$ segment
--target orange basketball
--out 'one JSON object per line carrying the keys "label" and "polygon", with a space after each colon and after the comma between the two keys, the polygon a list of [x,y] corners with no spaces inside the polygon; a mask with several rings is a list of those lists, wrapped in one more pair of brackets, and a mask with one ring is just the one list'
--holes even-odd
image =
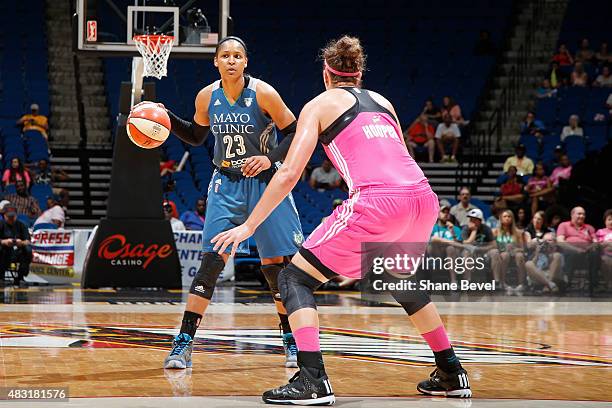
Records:
{"label": "orange basketball", "polygon": [[169,135],[171,127],[170,119],[165,109],[152,102],[149,102],[136,107],[132,110],[128,118],[126,126],[128,136],[132,142],[142,148],[151,149],[159,146],[166,140]]}

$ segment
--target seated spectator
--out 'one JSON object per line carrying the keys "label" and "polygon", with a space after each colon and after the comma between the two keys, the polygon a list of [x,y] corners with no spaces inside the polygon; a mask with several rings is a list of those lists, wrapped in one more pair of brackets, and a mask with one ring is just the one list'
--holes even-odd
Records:
{"label": "seated spectator", "polygon": [[21,285],[24,278],[29,272],[29,267],[32,260],[32,250],[30,240],[30,235],[27,226],[17,219],[17,208],[10,203],[4,206],[4,222],[0,222],[0,270],[3,273],[7,270],[11,262],[15,262],[19,264],[17,277],[13,280],[15,285]]}
{"label": "seated spectator", "polygon": [[556,62],[557,63],[561,66],[567,66],[572,65],[574,64],[574,60],[571,55],[568,49],[567,48],[566,44],[560,44],[558,52],[552,57],[552,62]]}
{"label": "seated spectator", "polygon": [[421,114],[414,122],[407,131],[406,144],[410,154],[415,159],[415,149],[418,147],[427,147],[429,162],[433,163],[434,159],[435,147],[434,136],[435,130],[428,122],[427,115]]}
{"label": "seated spectator", "polygon": [[167,175],[170,174],[174,173],[177,169],[178,165],[175,160],[169,160],[163,161],[164,160],[160,161],[160,177],[163,177],[162,178]]}
{"label": "seated spectator", "polygon": [[460,126],[464,126],[470,123],[463,118],[462,113],[460,106],[456,103],[452,97],[448,96],[443,96],[443,102],[441,110],[443,117],[448,114],[452,118],[452,122]]}
{"label": "seated spectator", "polygon": [[536,97],[540,99],[545,98],[549,98],[553,97],[557,95],[557,89],[556,89],[551,86],[550,79],[544,79],[541,84],[541,86],[536,89]]}
{"label": "seated spectator", "polygon": [[187,211],[182,214],[180,220],[184,225],[187,230],[191,230],[202,231],[204,226],[205,217],[206,211],[206,198],[199,198],[196,202],[194,211]]}
{"label": "seated spectator", "polygon": [[606,101],[606,106],[609,110],[609,113],[612,117],[612,93],[610,93]]}
{"label": "seated spectator", "polygon": [[485,56],[489,55],[490,56],[495,55],[496,49],[494,42],[490,39],[490,32],[485,30],[481,30],[480,33],[479,39],[474,49],[474,55],[481,56]]}
{"label": "seated spectator", "polygon": [[431,125],[435,127],[439,124],[442,119],[442,114],[439,108],[435,106],[432,99],[426,99],[424,107],[422,113],[426,115],[428,120]]}
{"label": "seated spectator", "polygon": [[339,187],[341,183],[341,178],[338,172],[333,166],[331,161],[327,158],[323,160],[323,161],[321,166],[314,169],[311,175],[309,184],[313,189],[324,190],[330,190],[335,189]]}
{"label": "seated spectator", "polygon": [[563,127],[562,132],[560,136],[562,143],[566,137],[571,136],[578,136],[583,137],[584,135],[583,128],[579,126],[579,116],[574,114],[569,117],[568,125]]}
{"label": "seated spectator", "polygon": [[559,247],[566,255],[566,259],[568,266],[568,270],[585,269],[589,270],[589,279],[593,289],[597,287],[599,282],[599,263],[600,257],[597,245],[593,245],[597,240],[594,227],[586,223],[586,213],[583,207],[574,207],[570,213],[570,221],[562,222],[557,229],[557,239]]}
{"label": "seated spectator", "polygon": [[[496,245],[494,236],[492,231],[484,222],[484,216],[481,210],[476,207],[467,212],[468,223],[462,228],[461,237],[464,247],[462,254],[463,258],[473,258],[476,256],[481,256],[494,250]],[[467,268],[464,277],[468,282],[471,278],[472,268]]]}
{"label": "seated spectator", "polygon": [[[432,230],[431,237],[431,241],[429,247],[429,256],[436,257],[449,258],[453,259],[459,256],[462,245],[457,245],[461,240],[461,229],[453,224],[450,220],[450,205],[441,202],[438,219]],[[451,284],[457,281],[455,270],[449,270]]]}
{"label": "seated spectator", "polygon": [[27,170],[25,170],[23,165],[20,159],[16,157],[11,159],[11,164],[10,168],[6,169],[3,174],[2,181],[5,187],[12,184],[16,184],[17,181],[25,181],[26,187],[29,188],[31,183],[30,175]]}
{"label": "seated spectator", "polygon": [[557,251],[554,232],[546,232],[541,239],[534,243],[534,249],[530,258],[525,264],[525,268],[528,275],[532,281],[543,285],[545,293],[549,292],[554,294],[559,292],[559,288],[557,282],[561,282],[562,255]]}
{"label": "seated spectator", "polygon": [[506,204],[508,208],[517,207],[524,199],[523,190],[523,186],[522,182],[518,180],[517,174],[517,170],[515,166],[510,166],[507,173],[508,177],[507,181],[500,186],[500,194],[501,198]]}
{"label": "seated spectator", "polygon": [[471,194],[469,188],[464,187],[459,190],[459,201],[456,205],[452,206],[450,210],[450,214],[454,217],[458,224],[458,225],[462,227],[467,224],[469,220],[467,215],[470,210],[478,208],[470,202]]}
{"label": "seated spectator", "polygon": [[552,88],[557,89],[567,85],[568,81],[569,81],[568,76],[561,68],[559,62],[552,62],[550,68],[546,74],[545,78],[549,80]]}
{"label": "seated spectator", "polygon": [[39,106],[35,103],[30,106],[31,113],[23,115],[17,122],[18,125],[22,127],[22,132],[33,130],[39,131],[47,140],[48,136],[47,134],[48,128],[48,120],[46,116],[39,114]]}
{"label": "seated spectator", "polygon": [[589,81],[589,77],[585,70],[584,71],[584,66],[582,62],[576,62],[576,63],[570,77],[570,82],[572,86],[579,87],[586,87]]}
{"label": "seated spectator", "polygon": [[547,204],[554,201],[554,193],[555,189],[550,178],[546,176],[544,166],[540,161],[536,166],[534,175],[529,180],[525,189],[531,201],[531,214],[535,214],[540,209],[545,208]]}
{"label": "seated spectator", "polygon": [[556,145],[553,151],[553,157],[550,161],[546,163],[546,172],[547,174],[551,174],[554,169],[555,168],[560,165],[561,158],[565,153],[562,145]]}
{"label": "seated spectator", "polygon": [[593,86],[602,87],[612,87],[612,75],[609,66],[604,66],[602,69],[601,74],[597,76],[594,82],[593,81]]}
{"label": "seated spectator", "polygon": [[562,242],[584,244],[588,244],[596,242],[595,233],[595,229],[590,225],[585,223],[586,215],[584,208],[580,207],[576,207],[571,210],[570,216],[571,216],[570,221],[562,222],[557,229],[557,241]]}
{"label": "seated spectator", "polygon": [[529,111],[526,116],[524,121],[521,125],[521,135],[531,135],[540,138],[543,136],[546,130],[544,123],[536,118],[534,111]]}
{"label": "seated spectator", "polygon": [[545,221],[545,215],[544,211],[536,211],[533,216],[531,223],[526,227],[524,235],[525,235],[525,240],[528,244],[531,242],[540,242],[544,239],[544,235],[549,232],[554,233],[554,229],[546,226]]}
{"label": "seated spectator", "polygon": [[583,63],[590,63],[593,58],[595,54],[593,50],[590,47],[588,38],[582,38],[578,51],[576,52],[575,61]]}
{"label": "seated spectator", "polygon": [[519,144],[515,149],[515,155],[507,158],[504,164],[503,168],[504,172],[508,172],[509,168],[512,166],[516,167],[518,176],[532,175],[534,168],[534,163],[530,158],[525,156],[526,148],[524,144]]}
{"label": "seated spectator", "polygon": [[572,167],[571,163],[567,154],[561,155],[560,163],[552,172],[550,178],[554,187],[558,187],[560,180],[568,180],[571,176]]}
{"label": "seated spectator", "polygon": [[612,209],[608,209],[604,214],[604,223],[605,227],[598,230],[595,232],[597,242],[601,245],[601,268],[605,283],[605,287],[607,291],[612,291]]}
{"label": "seated spectator", "polygon": [[43,184],[50,185],[52,188],[53,194],[59,196],[59,202],[63,207],[67,207],[69,203],[69,191],[63,188],[54,187],[53,184],[56,182],[69,181],[70,177],[64,170],[60,169],[51,168],[48,164],[47,160],[41,159],[35,168],[30,170],[33,174],[33,184]]}
{"label": "seated spectator", "polygon": [[608,48],[608,43],[604,41],[605,42],[602,42],[600,46],[600,50],[595,54],[595,59],[599,64],[604,65],[602,64],[612,63],[612,54],[609,53]]}
{"label": "seated spectator", "polygon": [[166,199],[162,204],[164,216],[166,220],[170,221],[171,225],[172,231],[182,231],[186,230],[185,225],[177,218],[178,214],[175,203]]}
{"label": "seated spectator", "polygon": [[[457,163],[456,156],[459,144],[459,140],[461,137],[461,133],[457,124],[452,122],[451,116],[447,114],[444,117],[444,122],[439,124],[436,130],[435,137],[441,158],[441,162]],[[451,144],[451,153],[450,158],[446,153],[445,149],[447,144]]]}
{"label": "seated spectator", "polygon": [[499,218],[502,212],[506,209],[505,204],[502,200],[498,198],[494,200],[493,204],[491,206],[491,214],[485,222],[492,230],[499,227]]}
{"label": "seated spectator", "polygon": [[36,198],[32,197],[29,193],[23,180],[19,180],[15,182],[16,193],[12,194],[6,194],[4,198],[8,200],[15,206],[18,215],[24,215],[31,219],[32,221],[39,217],[41,212],[39,203]]}
{"label": "seated spectator", "polygon": [[57,198],[53,196],[49,196],[47,199],[47,210],[42,213],[36,220],[33,225],[35,226],[38,224],[55,224],[58,229],[63,229],[65,224],[65,213]]}
{"label": "seated spectator", "polygon": [[[519,293],[523,292],[526,286],[526,278],[523,231],[517,227],[514,218],[514,213],[510,210],[504,210],[500,217],[500,224],[498,228],[493,231],[497,245],[497,249],[490,252],[491,260],[491,266],[494,279],[499,282],[500,288],[507,287],[510,291],[514,291]],[[518,285],[513,289],[507,283],[505,278],[511,259],[514,259],[517,267],[518,279]]]}
{"label": "seated spectator", "polygon": [[517,211],[516,212],[516,225],[518,229],[524,230],[528,224],[529,222],[526,209],[523,207],[519,207]]}

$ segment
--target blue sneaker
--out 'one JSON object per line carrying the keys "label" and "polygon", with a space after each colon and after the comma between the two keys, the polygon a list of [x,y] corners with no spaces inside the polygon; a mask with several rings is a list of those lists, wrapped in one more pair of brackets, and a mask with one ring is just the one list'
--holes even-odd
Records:
{"label": "blue sneaker", "polygon": [[181,333],[176,336],[173,342],[173,347],[170,353],[166,358],[164,362],[164,369],[185,369],[193,366],[191,356],[193,348],[193,341],[190,335],[185,333]]}
{"label": "blue sneaker", "polygon": [[292,333],[287,333],[282,335],[284,349],[285,351],[286,360],[285,364],[286,368],[298,368],[297,361],[297,355],[298,351],[296,343]]}

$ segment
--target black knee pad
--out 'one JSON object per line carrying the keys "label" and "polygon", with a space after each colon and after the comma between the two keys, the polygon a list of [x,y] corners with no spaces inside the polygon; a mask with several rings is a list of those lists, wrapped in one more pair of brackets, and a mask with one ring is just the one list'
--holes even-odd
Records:
{"label": "black knee pad", "polygon": [[221,272],[225,268],[225,263],[223,259],[218,253],[209,252],[204,254],[201,265],[194,278],[189,293],[210,300],[212,297],[217,280]]}
{"label": "black knee pad", "polygon": [[323,283],[310,275],[293,264],[291,262],[287,267],[280,272],[278,276],[278,284],[283,303],[288,315],[290,315],[296,311],[305,308],[311,308],[316,309],[316,304],[313,292]]}
{"label": "black knee pad", "polygon": [[281,263],[275,264],[261,265],[261,270],[269,286],[271,292],[275,301],[281,301],[281,296],[279,291],[278,282],[278,276],[285,266],[285,264]]}
{"label": "black knee pad", "polygon": [[392,295],[397,302],[401,305],[408,314],[410,316],[416,313],[424,307],[431,302],[429,294],[424,291],[419,290],[415,291],[412,291],[400,293],[393,291]]}

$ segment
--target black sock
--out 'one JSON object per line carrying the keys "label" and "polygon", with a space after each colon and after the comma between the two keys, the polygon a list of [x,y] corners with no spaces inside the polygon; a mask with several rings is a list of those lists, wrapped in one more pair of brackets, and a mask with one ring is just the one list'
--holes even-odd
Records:
{"label": "black sock", "polygon": [[306,369],[311,376],[315,378],[320,378],[326,375],[323,361],[321,352],[299,351],[298,349],[298,364],[301,369]]}
{"label": "black sock", "polygon": [[180,331],[180,333],[184,333],[189,334],[192,339],[194,338],[197,329],[199,325],[203,315],[193,312],[189,311],[185,311],[184,314]]}
{"label": "black sock", "polygon": [[434,352],[436,366],[446,373],[451,373],[456,371],[462,368],[461,364],[454,351],[452,347],[448,349],[437,352]]}
{"label": "black sock", "polygon": [[285,314],[278,313],[283,334],[291,333],[292,331],[289,323],[288,316],[289,315]]}

